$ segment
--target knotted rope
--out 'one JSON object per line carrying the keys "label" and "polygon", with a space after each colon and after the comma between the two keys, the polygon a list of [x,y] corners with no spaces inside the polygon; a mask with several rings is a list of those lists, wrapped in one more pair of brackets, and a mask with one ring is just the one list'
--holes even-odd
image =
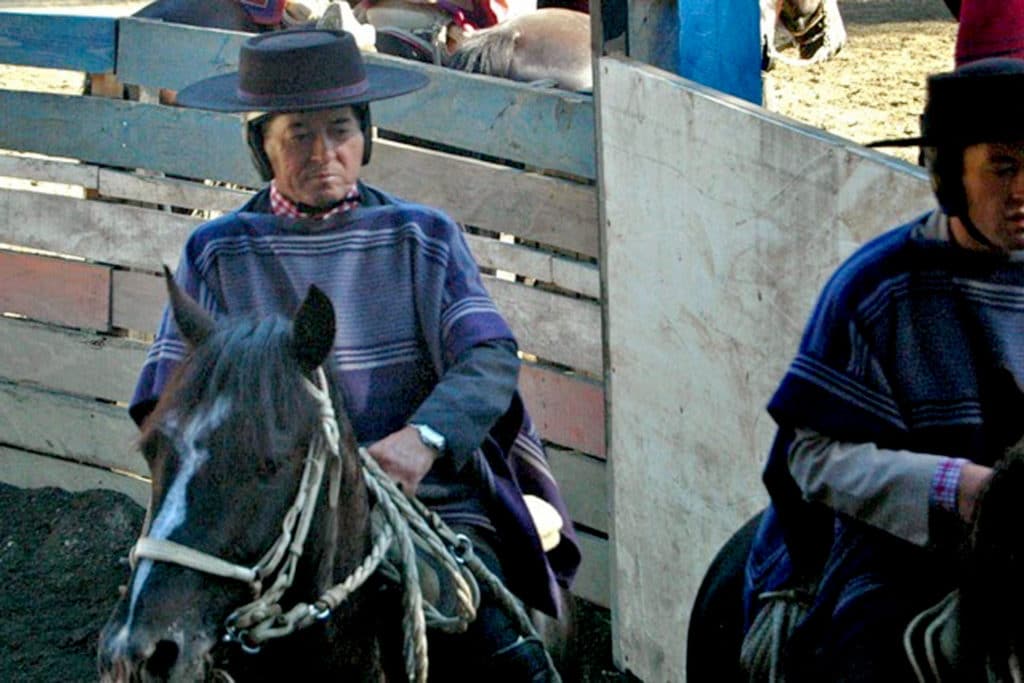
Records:
{"label": "knotted rope", "polygon": [[[281,535],[255,566],[247,568],[163,539],[139,538],[131,556],[173,563],[251,584],[255,599],[237,609],[226,619],[224,641],[237,642],[247,651],[256,652],[264,641],[290,634],[318,620],[325,619],[379,568],[393,544],[398,555],[396,568],[403,593],[403,647],[405,671],[409,680],[426,683],[428,668],[426,628],[462,633],[475,618],[480,596],[478,581],[484,585],[513,619],[522,636],[540,639],[522,604],[474,554],[469,539],[452,531],[436,514],[414,498],[406,496],[363,447],[358,450],[366,487],[377,503],[371,516],[372,549],[363,561],[345,580],[328,589],[314,603],[298,603],[285,613],[279,601],[291,584],[308,534],[325,469],[329,466],[329,506],[336,510],[341,480],[340,434],[323,369],[317,370],[313,381],[303,380],[319,407],[321,429],[312,437],[296,499],[284,517]],[[445,570],[457,596],[456,614],[445,615],[423,600],[417,563],[417,547]],[[548,652],[544,651],[553,681],[561,681]],[[274,582],[264,592],[263,581],[275,574]]]}

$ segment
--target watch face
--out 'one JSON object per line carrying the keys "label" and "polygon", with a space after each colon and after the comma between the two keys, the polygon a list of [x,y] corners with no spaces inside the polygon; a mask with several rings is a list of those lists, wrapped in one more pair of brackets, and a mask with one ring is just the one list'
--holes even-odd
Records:
{"label": "watch face", "polygon": [[445,450],[445,438],[439,433],[426,425],[414,424],[420,436],[422,442],[426,445],[436,450],[441,451]]}

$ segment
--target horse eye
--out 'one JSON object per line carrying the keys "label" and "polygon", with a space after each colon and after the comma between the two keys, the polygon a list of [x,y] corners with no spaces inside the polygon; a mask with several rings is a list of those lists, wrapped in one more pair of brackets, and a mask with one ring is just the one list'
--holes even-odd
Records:
{"label": "horse eye", "polygon": [[272,457],[263,457],[259,459],[258,474],[261,478],[271,478],[276,475],[280,468],[278,460]]}

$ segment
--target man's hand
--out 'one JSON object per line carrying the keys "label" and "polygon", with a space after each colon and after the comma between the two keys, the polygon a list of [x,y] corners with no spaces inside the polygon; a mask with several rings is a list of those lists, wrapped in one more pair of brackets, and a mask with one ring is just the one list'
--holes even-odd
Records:
{"label": "man's hand", "polygon": [[440,454],[423,443],[418,432],[414,427],[406,426],[369,446],[367,450],[383,469],[403,490],[409,496],[414,496],[421,481]]}
{"label": "man's hand", "polygon": [[957,501],[958,511],[962,520],[969,524],[973,522],[975,506],[983,489],[992,473],[991,468],[968,462],[962,468],[958,484]]}

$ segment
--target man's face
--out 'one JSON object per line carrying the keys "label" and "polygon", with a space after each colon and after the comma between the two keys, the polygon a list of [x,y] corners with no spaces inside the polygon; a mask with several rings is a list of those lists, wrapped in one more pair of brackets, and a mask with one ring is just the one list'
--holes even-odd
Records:
{"label": "man's face", "polygon": [[264,127],[264,149],[269,159],[278,188],[289,200],[315,207],[326,207],[342,199],[359,177],[362,161],[364,142],[358,117],[351,106],[307,112],[287,113],[274,116]]}
{"label": "man's face", "polygon": [[1016,143],[982,143],[969,146],[964,150],[963,180],[967,201],[968,215],[980,232],[1000,251],[1024,250],[1024,141]]}

